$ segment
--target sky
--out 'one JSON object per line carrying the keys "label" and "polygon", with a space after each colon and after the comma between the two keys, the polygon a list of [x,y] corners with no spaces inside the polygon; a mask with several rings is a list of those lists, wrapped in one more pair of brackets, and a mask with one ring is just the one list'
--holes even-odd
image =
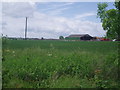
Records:
{"label": "sky", "polygon": [[[97,3],[99,2],[2,2],[2,32],[3,34],[8,36],[9,37],[24,37],[25,25],[25,17],[28,17],[28,30],[27,37],[30,38],[42,38],[40,37],[47,38],[59,38],[59,36],[63,36],[66,37],[70,35],[71,34],[88,34],[92,36],[96,36],[100,37],[105,36],[105,32],[102,27],[102,23],[101,23],[99,18],[97,18]],[[115,4],[112,2],[107,2],[108,4],[108,8],[106,9],[112,9],[114,8],[113,4]]]}

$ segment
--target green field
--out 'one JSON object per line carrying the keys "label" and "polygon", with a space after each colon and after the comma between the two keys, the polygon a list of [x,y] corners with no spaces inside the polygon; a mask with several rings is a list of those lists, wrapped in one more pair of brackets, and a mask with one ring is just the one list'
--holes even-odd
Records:
{"label": "green field", "polygon": [[3,43],[3,53],[2,64],[3,88],[113,88],[118,87],[118,83],[117,85],[118,79],[117,77],[118,73],[118,63],[117,42],[105,42],[85,41],[65,41],[35,40],[7,40],[7,41]]}

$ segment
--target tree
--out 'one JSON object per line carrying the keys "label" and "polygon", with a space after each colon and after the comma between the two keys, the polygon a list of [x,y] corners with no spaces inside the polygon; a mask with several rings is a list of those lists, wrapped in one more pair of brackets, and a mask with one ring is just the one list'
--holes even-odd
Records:
{"label": "tree", "polygon": [[41,41],[42,40],[45,38],[41,37]]}
{"label": "tree", "polygon": [[63,40],[65,38],[63,36],[59,36],[59,39]]}
{"label": "tree", "polygon": [[115,6],[119,11],[120,9],[120,0],[116,0],[115,5]]}
{"label": "tree", "polygon": [[115,2],[114,7],[115,5],[116,9],[112,9],[108,10],[105,8],[108,6],[107,3],[98,3],[98,9],[97,14],[98,16],[101,20],[103,29],[107,31],[106,35],[107,37],[112,39],[116,39],[120,40],[120,23],[119,25],[120,21],[120,0],[119,2]]}

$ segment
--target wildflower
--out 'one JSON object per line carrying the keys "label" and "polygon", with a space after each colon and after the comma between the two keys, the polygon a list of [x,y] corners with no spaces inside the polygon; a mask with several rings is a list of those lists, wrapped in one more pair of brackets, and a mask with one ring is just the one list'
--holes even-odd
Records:
{"label": "wildflower", "polygon": [[48,54],[48,56],[52,56],[52,54]]}
{"label": "wildflower", "polygon": [[98,74],[102,71],[99,69],[97,70],[95,70],[95,74]]}
{"label": "wildflower", "polygon": [[15,53],[15,51],[12,51],[12,53]]}

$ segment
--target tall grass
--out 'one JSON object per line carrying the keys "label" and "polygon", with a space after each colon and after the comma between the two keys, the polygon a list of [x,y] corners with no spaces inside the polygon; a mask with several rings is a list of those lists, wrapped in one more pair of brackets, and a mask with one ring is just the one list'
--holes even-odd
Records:
{"label": "tall grass", "polygon": [[117,48],[117,43],[115,42],[87,42],[81,41],[83,42],[75,41],[49,41],[45,40],[41,41],[37,41],[27,40],[28,41],[22,40],[9,40],[11,41],[7,41],[7,44],[3,46],[4,51],[3,58],[4,58],[3,63],[3,87],[16,88],[68,88],[111,88],[118,87],[117,82],[118,78],[117,77],[118,73],[117,70],[118,60],[117,55],[118,57]]}

